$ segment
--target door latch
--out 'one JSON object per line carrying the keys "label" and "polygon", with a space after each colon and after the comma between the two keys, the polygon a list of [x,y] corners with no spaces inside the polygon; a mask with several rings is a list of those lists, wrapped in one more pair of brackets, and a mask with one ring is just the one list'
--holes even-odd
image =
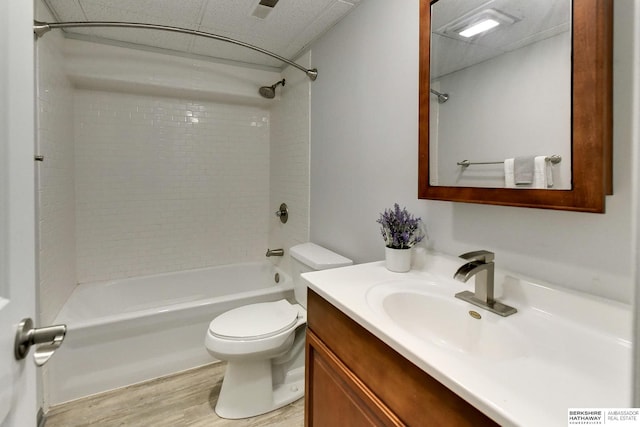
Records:
{"label": "door latch", "polygon": [[34,353],[34,361],[37,366],[41,366],[45,364],[62,343],[66,334],[67,326],[63,324],[39,328],[34,328],[32,318],[25,318],[19,324],[16,334],[14,350],[14,355],[17,361],[24,359],[33,345],[37,346]]}

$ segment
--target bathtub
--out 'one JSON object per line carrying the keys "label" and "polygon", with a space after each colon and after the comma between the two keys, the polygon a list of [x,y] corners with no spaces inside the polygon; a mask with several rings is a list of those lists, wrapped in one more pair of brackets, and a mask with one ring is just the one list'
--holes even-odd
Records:
{"label": "bathtub", "polygon": [[[48,404],[52,405],[191,368],[214,361],[204,347],[204,338],[209,323],[216,316],[228,310],[247,304],[293,298],[292,278],[268,262],[246,263],[87,284],[78,285],[57,316],[55,323],[65,323],[68,329],[64,343],[45,366],[45,389],[48,395]],[[276,272],[280,278],[276,284]]]}

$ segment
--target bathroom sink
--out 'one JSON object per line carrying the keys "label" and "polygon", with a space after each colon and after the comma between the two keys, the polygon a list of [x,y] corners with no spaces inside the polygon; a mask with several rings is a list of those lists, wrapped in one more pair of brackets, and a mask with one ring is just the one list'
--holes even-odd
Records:
{"label": "bathroom sink", "polygon": [[407,333],[419,339],[429,341],[453,352],[474,357],[495,360],[503,360],[526,356],[529,347],[522,334],[513,325],[512,319],[501,317],[455,298],[456,289],[450,285],[428,281],[406,280],[394,280],[380,283],[371,287],[367,294],[367,302],[370,307],[389,321]]}
{"label": "bathroom sink", "polygon": [[627,407],[632,400],[632,308],[628,305],[532,281],[496,269],[495,282],[497,299],[518,309],[514,315],[503,317],[455,297],[460,291],[475,289],[475,283],[463,283],[453,278],[460,265],[459,259],[431,252],[428,257],[418,258],[418,267],[401,274],[388,271],[383,261],[344,268],[304,274],[312,290],[364,327],[390,347],[503,426],[566,426],[567,408]]}

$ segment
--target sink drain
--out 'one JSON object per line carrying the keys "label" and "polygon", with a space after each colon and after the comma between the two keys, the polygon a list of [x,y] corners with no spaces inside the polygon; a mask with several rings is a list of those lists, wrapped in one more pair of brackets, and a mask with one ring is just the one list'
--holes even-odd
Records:
{"label": "sink drain", "polygon": [[481,315],[477,312],[472,310],[470,312],[469,310],[469,315],[474,318],[477,319],[481,319]]}

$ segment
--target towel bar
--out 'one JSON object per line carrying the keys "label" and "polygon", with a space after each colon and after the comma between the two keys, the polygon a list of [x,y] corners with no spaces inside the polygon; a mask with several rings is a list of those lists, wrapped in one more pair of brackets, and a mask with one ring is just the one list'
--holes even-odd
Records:
{"label": "towel bar", "polygon": [[[503,161],[481,162],[472,162],[468,160],[464,160],[456,163],[456,164],[465,168],[471,165],[478,165],[497,164],[501,164],[505,162]],[[545,158],[545,160],[552,163],[552,164],[556,164],[560,163],[562,159],[561,156],[557,155],[553,155]]]}

